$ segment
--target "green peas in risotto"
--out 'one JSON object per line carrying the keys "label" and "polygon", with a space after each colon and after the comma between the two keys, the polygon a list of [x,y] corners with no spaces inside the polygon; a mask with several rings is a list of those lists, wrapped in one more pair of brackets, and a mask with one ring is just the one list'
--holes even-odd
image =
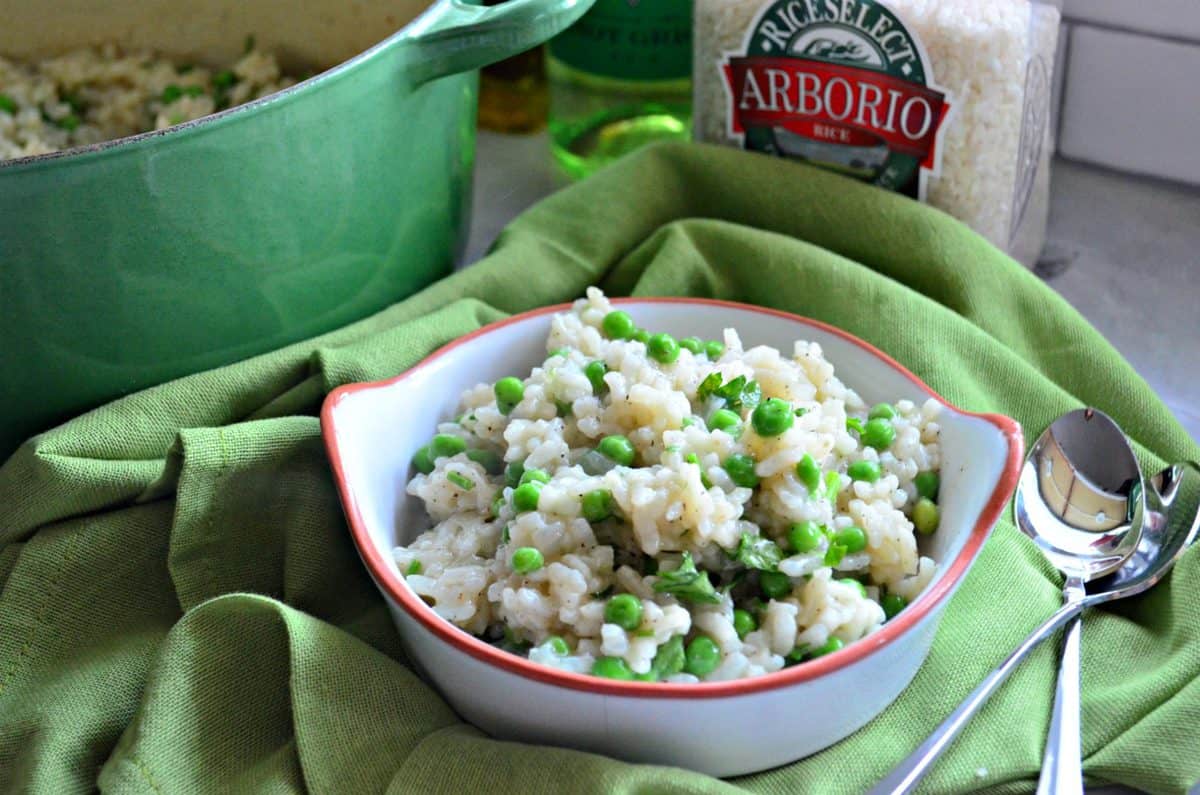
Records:
{"label": "green peas in risotto", "polygon": [[922,555],[916,539],[939,525],[939,403],[898,399],[869,404],[840,380],[818,344],[799,340],[788,351],[744,343],[733,328],[706,343],[702,327],[680,340],[656,328],[652,317],[617,309],[595,288],[551,322],[541,365],[468,389],[424,447],[415,453],[407,493],[424,506],[429,528],[393,553],[407,585],[442,618],[504,650],[562,670],[623,681],[693,683],[763,675],[831,653],[878,630],[920,594],[935,573],[937,563]]}

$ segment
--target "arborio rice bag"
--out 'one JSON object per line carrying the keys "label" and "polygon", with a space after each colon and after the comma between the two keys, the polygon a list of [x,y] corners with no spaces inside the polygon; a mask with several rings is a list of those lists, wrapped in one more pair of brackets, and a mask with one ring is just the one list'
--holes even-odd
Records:
{"label": "arborio rice bag", "polygon": [[993,243],[1032,266],[1044,242],[1051,143],[1049,124],[1050,89],[1059,22],[1057,0],[695,0],[694,128],[697,139],[809,162],[926,201],[965,222]]}

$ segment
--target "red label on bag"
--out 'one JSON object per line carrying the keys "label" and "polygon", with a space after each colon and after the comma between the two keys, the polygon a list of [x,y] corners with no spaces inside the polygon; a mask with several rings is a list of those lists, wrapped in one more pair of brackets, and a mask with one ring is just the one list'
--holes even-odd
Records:
{"label": "red label on bag", "polygon": [[876,0],[782,0],[766,6],[749,33],[744,53],[730,54],[722,66],[730,98],[729,131],[747,148],[808,161],[923,199],[926,177],[938,170],[938,144],[950,106],[946,92],[931,82],[929,64],[920,43],[891,10]]}

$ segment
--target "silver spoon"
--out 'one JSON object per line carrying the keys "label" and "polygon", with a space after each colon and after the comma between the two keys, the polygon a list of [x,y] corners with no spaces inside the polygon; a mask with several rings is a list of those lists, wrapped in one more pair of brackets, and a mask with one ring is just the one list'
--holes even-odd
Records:
{"label": "silver spoon", "polygon": [[1178,504],[1179,484],[1187,470],[1199,471],[1194,463],[1173,465],[1149,480],[1146,492],[1146,511],[1142,535],[1136,550],[1117,571],[1093,583],[1092,591],[1079,601],[1064,605],[1035,630],[995,669],[978,686],[932,734],[929,738],[870,791],[870,795],[891,795],[911,792],[935,761],[957,736],[968,722],[1032,649],[1088,607],[1140,594],[1160,581],[1200,532],[1200,489],[1189,490],[1192,498],[1187,504]]}
{"label": "silver spoon", "polygon": [[[1014,512],[1019,528],[1035,541],[1049,561],[1065,575],[1064,603],[1071,604],[1085,598],[1085,584],[1115,570],[1135,551],[1141,533],[1144,505],[1142,478],[1136,458],[1124,434],[1112,420],[1100,411],[1089,408],[1068,412],[1053,423],[1039,438],[1028,454],[1017,491]],[[1081,616],[1066,625],[1053,708],[1037,795],[1083,795],[1080,707]]]}

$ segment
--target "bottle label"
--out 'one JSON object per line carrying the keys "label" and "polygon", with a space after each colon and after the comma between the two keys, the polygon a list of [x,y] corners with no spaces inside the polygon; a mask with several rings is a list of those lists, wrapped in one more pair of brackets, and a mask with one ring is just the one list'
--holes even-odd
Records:
{"label": "bottle label", "polygon": [[917,35],[890,9],[877,0],[780,0],[765,4],[748,31],[742,52],[726,53],[722,64],[730,105],[728,133],[746,148],[810,162],[923,200],[927,179],[939,172],[939,144],[951,104],[947,91],[934,83],[929,59]]}
{"label": "bottle label", "polygon": [[626,80],[671,80],[687,78],[691,75],[692,19],[692,0],[597,0],[594,6],[574,25],[552,40],[549,45],[551,55],[569,66],[594,75]]}

